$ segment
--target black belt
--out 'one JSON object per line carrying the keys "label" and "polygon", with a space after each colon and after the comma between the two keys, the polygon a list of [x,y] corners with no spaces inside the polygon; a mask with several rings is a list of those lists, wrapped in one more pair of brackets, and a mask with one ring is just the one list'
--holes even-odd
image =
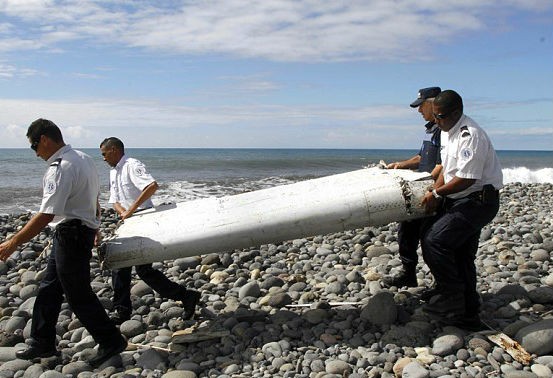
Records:
{"label": "black belt", "polygon": [[481,191],[474,192],[468,195],[467,197],[478,200],[482,202],[488,202],[492,200],[495,200],[499,198],[499,190],[495,189],[493,186],[488,184],[489,185],[485,185]]}
{"label": "black belt", "polygon": [[95,230],[85,225],[83,221],[79,219],[70,219],[70,220],[62,222],[56,226],[56,229],[60,229],[59,230],[63,229],[84,230]]}
{"label": "black belt", "polygon": [[70,220],[60,223],[60,225],[69,226],[80,226],[82,225],[82,221],[79,219],[70,219]]}
{"label": "black belt", "polygon": [[447,202],[453,202],[467,198],[477,200],[484,203],[488,203],[489,201],[493,201],[499,198],[499,190],[495,189],[492,185],[489,184],[484,186],[482,190],[473,192],[464,197],[458,198],[450,198],[446,197]]}

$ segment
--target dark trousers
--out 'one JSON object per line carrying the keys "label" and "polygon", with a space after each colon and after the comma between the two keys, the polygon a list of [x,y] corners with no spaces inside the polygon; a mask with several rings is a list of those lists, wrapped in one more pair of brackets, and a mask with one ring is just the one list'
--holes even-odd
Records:
{"label": "dark trousers", "polygon": [[38,293],[34,304],[32,317],[31,336],[34,342],[47,348],[55,348],[56,334],[56,325],[61,308],[64,294],[72,310],[82,324],[99,344],[106,345],[119,341],[120,333],[113,322],[109,318],[101,303],[92,290],[90,283],[90,259],[96,231],[85,226],[80,225],[80,221],[72,221],[67,224],[62,223],[56,227],[53,238],[53,247],[47,263],[46,273],[40,284]]}
{"label": "dark trousers", "polygon": [[470,198],[464,198],[456,200],[446,200],[444,206],[436,216],[426,221],[424,228],[424,235],[421,240],[424,260],[429,267],[435,279],[437,288],[445,295],[463,293],[465,300],[465,307],[468,315],[473,315],[478,311],[479,303],[479,298],[476,288],[477,279],[474,261],[476,256],[481,229],[495,217],[499,208],[499,195],[494,198],[486,201]]}
{"label": "dark trousers", "polygon": [[398,231],[398,239],[400,260],[405,268],[415,270],[418,260],[417,250],[421,234],[421,229],[425,219],[416,219],[414,220],[405,221],[400,223]]}
{"label": "dark trousers", "polygon": [[[143,264],[135,267],[138,276],[148,285],[163,297],[175,300],[182,300],[186,293],[185,287],[171,281],[161,272],[153,268],[151,264]],[[132,311],[132,305],[130,295],[132,267],[125,267],[127,268],[115,269],[112,272],[112,283],[114,291],[114,306],[117,311],[124,314],[130,314]]]}

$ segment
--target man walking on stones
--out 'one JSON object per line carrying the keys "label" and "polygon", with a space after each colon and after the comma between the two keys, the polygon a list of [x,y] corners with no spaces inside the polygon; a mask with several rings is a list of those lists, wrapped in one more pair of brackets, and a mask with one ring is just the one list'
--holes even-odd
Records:
{"label": "man walking on stones", "polygon": [[101,303],[90,286],[90,260],[95,239],[100,223],[98,198],[100,190],[98,173],[92,159],[87,155],[65,144],[60,130],[53,122],[43,119],[38,119],[29,126],[27,136],[36,155],[50,164],[43,178],[43,197],[39,212],[18,232],[11,238],[0,245],[0,259],[5,261],[21,244],[29,241],[51,222],[56,222],[51,253],[48,258],[45,275],[41,282],[33,309],[31,331],[31,341],[28,348],[16,352],[16,358],[32,360],[59,355],[56,346],[56,326],[64,295],[73,312],[99,345],[97,354],[87,362],[95,367],[125,350],[128,343],[106,313]]}
{"label": "man walking on stones", "polygon": [[[112,167],[110,171],[110,195],[109,202],[123,220],[131,216],[137,211],[153,207],[151,197],[157,190],[158,184],[148,172],[143,163],[136,159],[125,156],[124,143],[119,138],[111,137],[106,139],[99,145],[104,160]],[[182,301],[184,310],[183,319],[189,319],[193,317],[195,309],[200,297],[200,293],[194,290],[190,290],[170,280],[161,272],[153,268],[151,263],[134,267],[140,278],[163,297]],[[129,319],[132,312],[132,306],[130,294],[132,266],[127,268],[114,269],[112,273],[112,281],[114,292],[114,306],[116,311],[112,319],[119,324]]]}

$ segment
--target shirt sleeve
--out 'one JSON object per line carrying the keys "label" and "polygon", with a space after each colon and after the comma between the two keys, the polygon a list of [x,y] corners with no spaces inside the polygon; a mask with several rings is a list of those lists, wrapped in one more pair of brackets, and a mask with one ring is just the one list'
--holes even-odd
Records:
{"label": "shirt sleeve", "polygon": [[51,165],[48,169],[43,179],[43,196],[40,211],[42,213],[59,215],[64,214],[66,204],[73,185],[73,172],[69,169],[62,169],[61,162],[57,165]]}
{"label": "shirt sleeve", "polygon": [[111,171],[110,169],[109,180],[109,194],[110,194],[108,202],[110,204],[114,204],[118,202],[119,202],[119,200],[117,194],[117,187],[116,178],[117,172],[113,168]]}
{"label": "shirt sleeve", "polygon": [[486,157],[489,146],[486,138],[481,138],[477,130],[464,128],[461,128],[457,153],[457,171],[455,175],[460,178],[475,179],[481,179],[483,172]]}
{"label": "shirt sleeve", "polygon": [[130,179],[135,186],[137,188],[141,191],[156,180],[150,175],[143,163],[135,159],[130,166],[129,175]]}

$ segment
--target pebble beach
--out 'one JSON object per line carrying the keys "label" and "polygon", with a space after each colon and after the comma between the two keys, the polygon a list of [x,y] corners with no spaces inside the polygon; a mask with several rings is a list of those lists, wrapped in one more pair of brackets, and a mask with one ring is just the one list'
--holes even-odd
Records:
{"label": "pebble beach", "polygon": [[[63,354],[35,363],[15,358],[15,351],[25,347],[24,340],[29,337],[33,304],[45,266],[51,232],[48,228],[0,265],[0,377],[33,378],[149,377],[178,378],[211,377],[306,377],[312,378],[365,377],[480,377],[537,378],[553,376],[553,184],[530,184],[510,183],[502,190],[500,212],[482,232],[476,261],[482,305],[480,315],[487,327],[478,331],[442,326],[422,312],[421,292],[434,284],[428,268],[419,258],[418,288],[384,288],[382,278],[402,267],[397,252],[397,223],[299,239],[208,255],[184,258],[153,265],[174,280],[202,292],[201,304],[193,320],[183,320],[181,303],[161,298],[134,275],[132,291],[133,315],[119,327],[130,342],[127,351],[94,369],[85,362],[94,352],[95,342],[64,303],[57,326],[58,348]],[[92,287],[108,312],[113,308],[109,271],[102,270],[96,255],[91,262]],[[20,229],[32,215],[26,214],[0,216],[0,241]],[[530,358],[521,360],[504,345],[498,345],[489,337],[502,333],[517,341]],[[112,210],[104,210],[102,226],[104,235],[112,233],[118,223]]]}

